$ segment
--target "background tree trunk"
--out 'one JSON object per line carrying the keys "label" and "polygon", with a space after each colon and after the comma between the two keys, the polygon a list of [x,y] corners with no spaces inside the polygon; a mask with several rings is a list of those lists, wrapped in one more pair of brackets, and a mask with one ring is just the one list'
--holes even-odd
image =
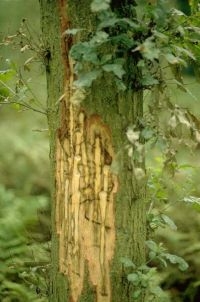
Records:
{"label": "background tree trunk", "polygon": [[[145,184],[136,183],[134,168],[128,153],[126,132],[128,127],[134,124],[138,126],[143,113],[143,91],[135,91],[130,87],[125,93],[119,94],[109,75],[102,80],[96,81],[92,88],[91,93],[79,107],[71,102],[74,92],[72,88],[73,74],[73,68],[68,53],[73,41],[62,33],[68,28],[83,28],[87,30],[78,39],[84,39],[92,31],[92,27],[95,21],[93,16],[90,12],[90,0],[73,0],[68,1],[60,0],[40,0],[41,12],[41,22],[45,49],[44,53],[47,77],[48,103],[48,118],[50,133],[50,155],[52,175],[52,262],[51,301],[61,302],[66,301],[76,302],[81,301],[115,302],[132,301],[132,294],[134,290],[127,281],[126,273],[120,261],[121,256],[128,258],[138,265],[145,263],[146,218],[145,207]],[[140,76],[137,69],[133,69],[135,79]],[[139,301],[144,301],[143,293]]]}

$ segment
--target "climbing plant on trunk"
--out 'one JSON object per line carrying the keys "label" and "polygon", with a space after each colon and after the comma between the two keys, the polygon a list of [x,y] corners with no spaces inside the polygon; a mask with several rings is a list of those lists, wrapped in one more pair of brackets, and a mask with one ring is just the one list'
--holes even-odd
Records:
{"label": "climbing plant on trunk", "polygon": [[[147,178],[145,168],[145,142],[155,137],[170,138],[158,131],[158,111],[160,96],[164,94],[163,104],[170,104],[169,98],[164,93],[166,84],[163,71],[165,65],[171,67],[178,85],[183,86],[179,67],[185,64],[186,59],[195,60],[196,53],[192,53],[189,48],[192,41],[184,40],[181,30],[176,28],[177,22],[186,17],[176,10],[166,10],[162,1],[145,1],[73,0],[40,0],[41,12],[41,20],[45,50],[44,55],[46,68],[48,96],[47,108],[50,133],[52,180],[52,262],[51,301],[77,301],[119,302],[136,300],[140,302],[155,298],[156,292],[149,291],[148,284],[152,271],[146,264],[146,246],[152,251],[156,246],[150,241],[146,244],[147,237],[146,210],[146,188]],[[152,91],[153,101],[149,107],[151,115],[144,116],[144,94],[147,90]],[[176,118],[183,124],[187,121],[195,129],[191,116],[176,111]],[[180,259],[172,260],[170,254],[165,254],[165,258],[179,263]],[[173,118],[174,109],[171,104],[170,111]],[[172,157],[172,153],[166,151],[166,156]],[[187,36],[190,29],[184,29]]]}

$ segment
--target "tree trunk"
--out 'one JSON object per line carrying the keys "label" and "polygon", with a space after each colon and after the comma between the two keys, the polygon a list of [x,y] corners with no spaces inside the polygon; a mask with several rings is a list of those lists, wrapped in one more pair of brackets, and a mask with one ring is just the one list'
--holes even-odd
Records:
{"label": "tree trunk", "polygon": [[[50,297],[50,301],[59,302],[67,301],[74,302],[83,301],[114,302],[132,301],[132,294],[134,290],[127,280],[127,276],[120,259],[124,257],[131,259],[137,266],[145,263],[146,218],[145,207],[145,187],[144,182],[139,182],[135,174],[135,167],[128,153],[126,132],[129,126],[134,124],[138,126],[143,112],[143,91],[135,91],[131,88],[123,94],[118,94],[109,75],[103,80],[96,81],[91,90],[91,94],[79,105],[76,104],[76,94],[72,86],[74,77],[72,63],[69,57],[69,50],[73,42],[71,38],[63,34],[67,28],[82,28],[87,29],[80,38],[84,39],[91,30],[91,26],[95,21],[90,11],[90,0],[40,0],[41,12],[41,22],[45,49],[44,53],[47,78],[48,102],[48,118],[50,133],[50,155],[52,174],[52,273]],[[142,302],[145,298],[144,292],[138,301]],[[140,76],[135,68],[134,77]]]}

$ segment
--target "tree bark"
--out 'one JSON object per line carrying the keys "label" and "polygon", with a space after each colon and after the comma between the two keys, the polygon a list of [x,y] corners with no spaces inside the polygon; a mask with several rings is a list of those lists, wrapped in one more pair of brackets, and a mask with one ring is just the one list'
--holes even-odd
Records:
{"label": "tree bark", "polygon": [[[41,22],[44,44],[44,54],[47,78],[48,102],[48,118],[50,134],[50,156],[52,175],[52,274],[50,294],[50,301],[90,302],[122,302],[132,301],[132,294],[134,290],[127,281],[126,273],[120,261],[121,257],[130,258],[137,266],[145,263],[146,218],[145,203],[145,184],[137,183],[133,163],[128,155],[126,131],[129,126],[134,124],[138,126],[143,113],[143,95],[142,90],[135,91],[131,86],[125,93],[119,94],[113,85],[112,78],[108,75],[102,80],[96,81],[91,90],[91,94],[80,105],[76,104],[76,92],[72,87],[74,78],[72,61],[69,57],[69,50],[74,42],[71,38],[63,34],[68,28],[83,28],[87,30],[78,38],[83,40],[92,30],[95,20],[90,11],[90,0],[40,0],[41,12]],[[137,69],[133,69],[135,80],[139,75]],[[144,292],[138,301],[142,302],[145,298]]]}

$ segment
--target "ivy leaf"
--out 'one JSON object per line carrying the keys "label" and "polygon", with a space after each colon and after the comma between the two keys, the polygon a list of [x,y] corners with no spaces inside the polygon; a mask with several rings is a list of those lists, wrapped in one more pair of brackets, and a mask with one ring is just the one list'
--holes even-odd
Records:
{"label": "ivy leaf", "polygon": [[145,74],[147,75],[144,75],[143,79],[141,80],[141,84],[144,86],[151,86],[159,84],[159,81],[155,78],[149,74]]}
{"label": "ivy leaf", "polygon": [[116,78],[115,81],[118,91],[125,91],[127,87],[126,86],[120,79]]}
{"label": "ivy leaf", "polygon": [[128,258],[122,257],[120,260],[120,261],[124,266],[124,267],[128,268],[129,267],[135,268],[135,264],[132,262],[133,261]]}
{"label": "ivy leaf", "polygon": [[168,54],[164,54],[164,56],[169,63],[172,64],[178,64],[179,63],[179,59],[177,57],[170,53],[166,53]]}
{"label": "ivy leaf", "polygon": [[113,72],[115,76],[116,75],[119,79],[122,79],[122,77],[125,73],[125,71],[122,66],[121,64],[105,64],[107,65],[103,65],[102,68],[104,71],[109,72]]}
{"label": "ivy leaf", "polygon": [[101,57],[101,62],[99,62],[103,65],[112,59],[112,54],[106,54]]}
{"label": "ivy leaf", "polygon": [[133,52],[138,51],[140,51],[145,58],[151,61],[152,61],[159,58],[160,50],[161,49],[157,48],[155,43],[150,40],[152,39],[146,39],[146,40],[143,44],[139,45],[136,49],[133,50]]}
{"label": "ivy leaf", "polygon": [[175,56],[171,53],[165,53],[167,54],[163,54],[163,55],[168,62],[173,65],[174,64],[180,64],[184,66],[187,66],[187,63],[182,59],[176,56]]}
{"label": "ivy leaf", "polygon": [[132,21],[128,18],[123,18],[119,21],[126,23],[131,27],[134,29],[141,29],[140,25],[139,25],[136,23]]}
{"label": "ivy leaf", "polygon": [[93,2],[91,4],[91,11],[93,12],[97,12],[104,11],[110,8],[110,0],[93,0]]}
{"label": "ivy leaf", "polygon": [[99,61],[95,47],[91,46],[88,42],[81,42],[79,43],[78,43],[73,46],[72,47],[70,51],[70,56],[75,60],[80,63],[80,62],[84,61],[86,62],[90,62],[94,64],[98,64],[99,62]]}
{"label": "ivy leaf", "polygon": [[140,279],[138,275],[139,274],[133,273],[132,274],[128,274],[127,278],[129,282],[131,282],[136,286],[140,283]]}
{"label": "ivy leaf", "polygon": [[97,44],[99,45],[106,42],[109,36],[105,31],[98,31],[95,36],[91,39],[90,44],[92,46],[96,45]]}
{"label": "ivy leaf", "polygon": [[80,62],[82,59],[83,54],[90,52],[91,52],[91,48],[88,42],[82,42],[78,43],[72,46],[72,47],[70,51],[70,56],[75,60]]}
{"label": "ivy leaf", "polygon": [[111,18],[106,19],[101,22],[98,27],[98,29],[101,29],[109,27],[114,27],[115,25],[120,19],[115,17],[111,17]]}
{"label": "ivy leaf", "polygon": [[99,70],[93,70],[93,71],[86,73],[83,74],[79,76],[78,80],[74,81],[74,86],[78,88],[91,87],[93,81],[97,79],[97,76],[98,78],[101,74],[101,71]]}
{"label": "ivy leaf", "polygon": [[[128,49],[130,49],[134,47],[135,46],[135,42],[133,38],[128,36],[128,35],[123,33],[112,37],[111,38],[111,42],[116,45],[119,46],[119,45],[124,47]],[[134,53],[134,50],[133,51]]]}

